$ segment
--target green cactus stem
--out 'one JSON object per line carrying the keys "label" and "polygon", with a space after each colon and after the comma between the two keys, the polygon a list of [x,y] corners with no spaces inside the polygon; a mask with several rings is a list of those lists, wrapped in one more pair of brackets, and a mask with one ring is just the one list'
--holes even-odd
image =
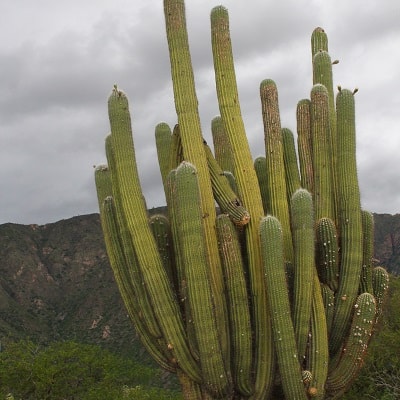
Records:
{"label": "green cactus stem", "polygon": [[360,285],[360,293],[368,292],[373,294],[372,275],[372,263],[374,243],[374,221],[372,213],[363,209],[361,212],[362,219],[363,241],[363,257],[361,274]]}
{"label": "green cactus stem", "polygon": [[282,128],[282,135],[283,153],[285,168],[285,177],[287,193],[288,199],[287,200],[289,204],[294,193],[301,187],[300,178],[296,153],[293,134],[291,130],[287,128]]}
{"label": "green cactus stem", "polygon": [[271,310],[273,334],[276,354],[284,393],[286,399],[307,399],[303,382],[295,336],[292,320],[288,293],[286,289],[286,283],[283,238],[282,227],[278,219],[272,216],[268,216],[263,218],[260,224],[260,230],[264,268],[268,298]]}
{"label": "green cactus stem", "polygon": [[217,397],[226,396],[230,391],[230,377],[225,369],[224,358],[220,345],[217,327],[215,309],[210,280],[210,275],[202,227],[202,214],[199,206],[200,202],[200,193],[197,172],[192,164],[184,162],[177,168],[175,177],[177,204],[177,214],[179,237],[179,242],[183,264],[185,269],[185,275],[193,325],[198,346],[203,379],[208,391]]}
{"label": "green cactus stem", "polygon": [[354,379],[362,365],[363,365],[369,341],[372,334],[373,325],[376,311],[376,306],[374,296],[369,293],[363,293],[358,297],[354,307],[354,316],[349,334],[340,356],[340,360],[336,364],[334,359],[332,364],[336,366],[329,373],[327,383],[327,390],[330,394],[328,398],[333,399],[340,397],[345,390]]}
{"label": "green cactus stem", "polygon": [[335,354],[339,349],[347,333],[351,318],[354,304],[358,294],[362,264],[363,243],[361,214],[360,195],[357,177],[355,128],[355,109],[353,92],[343,88],[338,94],[336,103],[337,113],[338,157],[338,186],[339,214],[340,228],[339,226],[341,255],[339,285],[335,300],[335,315],[330,340],[330,348],[331,354]]}
{"label": "green cactus stem", "polygon": [[233,351],[232,358],[232,368],[234,381],[240,393],[244,396],[250,396],[253,390],[251,378],[252,362],[252,340],[250,314],[250,305],[248,299],[247,285],[246,280],[238,234],[229,217],[225,214],[222,214],[217,217],[216,226],[219,246],[224,272],[229,309],[231,310],[229,315],[230,321],[230,325],[231,339]]}
{"label": "green cactus stem", "polygon": [[298,102],[296,110],[297,134],[297,138],[299,163],[301,179],[301,186],[306,189],[312,194],[314,190],[314,178],[312,156],[311,120],[311,101],[308,99],[303,99]]}
{"label": "green cactus stem", "polygon": [[259,229],[259,222],[264,214],[261,197],[256,174],[253,167],[253,163],[241,113],[234,66],[232,49],[230,37],[228,12],[223,6],[212,8],[211,15],[211,32],[213,56],[217,95],[221,117],[232,149],[234,169],[234,174],[238,189],[238,194],[245,208],[249,211],[251,218],[245,230],[245,236],[250,285],[252,297],[252,306],[254,326],[255,384],[254,400],[267,397],[272,387],[274,370],[274,356],[272,345],[270,320],[263,276],[260,248]]}
{"label": "green cactus stem", "polygon": [[228,171],[233,173],[234,169],[234,163],[232,157],[232,151],[228,136],[227,136],[223,122],[221,116],[217,116],[212,119],[211,126],[211,130],[213,141],[215,156],[215,158],[223,171]]}

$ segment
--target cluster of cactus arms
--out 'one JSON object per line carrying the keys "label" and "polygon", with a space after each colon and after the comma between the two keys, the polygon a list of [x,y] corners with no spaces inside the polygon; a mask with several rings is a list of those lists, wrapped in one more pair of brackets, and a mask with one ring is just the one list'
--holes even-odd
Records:
{"label": "cluster of cactus arms", "polygon": [[227,9],[219,5],[211,11],[211,36],[219,114],[211,123],[214,153],[203,139],[188,41],[183,0],[163,0],[177,120],[173,130],[165,122],[155,126],[155,140],[167,206],[167,215],[148,215],[138,176],[127,96],[115,86],[107,102],[111,131],[106,140],[107,165],[96,167],[95,178],[106,247],[119,289],[136,331],[148,351],[161,367],[178,375],[184,399],[284,399],[288,400],[340,398],[356,376],[364,361],[368,345],[380,314],[389,277],[384,268],[372,266],[373,215],[361,209],[356,167],[354,91],[339,88],[335,99],[332,78],[332,67],[326,33],[319,27],[312,32],[313,80],[310,98],[299,101],[297,107],[297,148],[292,131],[281,127],[277,87],[270,78],[261,82],[260,93],[266,155],[252,159],[241,114],[234,68]]}

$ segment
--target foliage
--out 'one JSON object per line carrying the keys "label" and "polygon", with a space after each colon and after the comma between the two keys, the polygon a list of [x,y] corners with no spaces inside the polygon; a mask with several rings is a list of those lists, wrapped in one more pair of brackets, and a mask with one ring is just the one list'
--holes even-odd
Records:
{"label": "foliage", "polygon": [[364,367],[359,377],[354,383],[350,391],[344,398],[346,400],[355,400],[361,398],[379,400],[394,400],[400,398],[400,376],[398,372],[400,369],[400,277],[392,277],[385,311],[381,322],[378,335],[375,335],[369,348],[369,354]]}
{"label": "foliage", "polygon": [[[70,341],[66,342],[55,342],[46,347],[39,346],[30,341],[21,341],[16,343],[9,344],[0,355],[0,394],[1,398],[10,398],[27,400],[74,399],[90,400],[101,399],[105,400],[118,398],[135,399],[144,399],[156,392],[159,399],[173,399],[174,397],[164,390],[156,388],[148,389],[153,382],[160,381],[160,376],[156,370],[141,365],[132,360],[123,358],[115,355],[94,345],[85,345]],[[129,387],[139,388],[131,391],[127,389]]]}

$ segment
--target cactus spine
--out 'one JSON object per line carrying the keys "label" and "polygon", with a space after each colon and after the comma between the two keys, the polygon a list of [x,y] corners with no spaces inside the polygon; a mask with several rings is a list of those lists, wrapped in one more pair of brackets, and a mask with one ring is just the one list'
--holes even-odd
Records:
{"label": "cactus spine", "polygon": [[[162,367],[177,374],[185,400],[240,399],[263,400],[277,398],[289,399],[337,399],[351,383],[362,364],[373,329],[383,305],[389,277],[383,268],[372,266],[372,214],[361,210],[356,168],[355,147],[354,93],[346,89],[340,90],[334,105],[332,72],[326,33],[319,27],[312,33],[313,74],[311,96],[298,102],[296,113],[297,120],[298,166],[293,134],[288,128],[281,128],[277,87],[272,79],[264,79],[259,87],[264,128],[265,154],[253,162],[240,109],[227,10],[220,5],[211,11],[211,36],[219,114],[211,123],[215,153],[207,146],[202,135],[188,41],[183,0],[163,0],[177,120],[173,132],[165,122],[155,127],[157,152],[167,205],[167,215],[148,216],[138,176],[128,101],[124,93],[114,86],[108,102],[111,133],[106,140],[107,166],[96,167],[95,178],[102,224],[107,251],[121,295],[137,332],[149,352]],[[219,216],[214,203],[219,205]]]}

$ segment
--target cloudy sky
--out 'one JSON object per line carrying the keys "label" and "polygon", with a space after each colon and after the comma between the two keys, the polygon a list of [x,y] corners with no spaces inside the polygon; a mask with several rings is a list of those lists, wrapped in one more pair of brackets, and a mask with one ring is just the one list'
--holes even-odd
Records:
{"label": "cloudy sky", "polygon": [[[0,180],[0,222],[35,223],[42,224],[98,211],[93,176],[93,166],[105,162],[104,139],[108,132],[107,98],[115,82],[128,94],[133,120],[134,138],[143,190],[149,207],[163,205],[164,201],[154,143],[154,126],[163,120],[173,126],[176,122],[173,102],[162,0],[57,0],[3,0],[0,4]],[[297,101],[310,95],[311,81],[310,35],[315,27],[322,26],[328,34],[331,58],[341,60],[334,68],[335,83],[350,89],[359,88],[356,98],[359,175],[363,207],[374,212],[400,214],[400,22],[400,2],[396,0],[282,0],[278,1],[254,0],[226,0],[222,3],[208,0],[186,0],[186,9],[190,43],[204,137],[210,141],[210,120],[218,114],[210,42],[209,14],[212,7],[223,3],[229,11],[235,61],[242,112],[254,158],[263,152],[263,132],[258,91],[261,80],[272,77],[278,85],[282,124],[295,131],[295,112]]]}

